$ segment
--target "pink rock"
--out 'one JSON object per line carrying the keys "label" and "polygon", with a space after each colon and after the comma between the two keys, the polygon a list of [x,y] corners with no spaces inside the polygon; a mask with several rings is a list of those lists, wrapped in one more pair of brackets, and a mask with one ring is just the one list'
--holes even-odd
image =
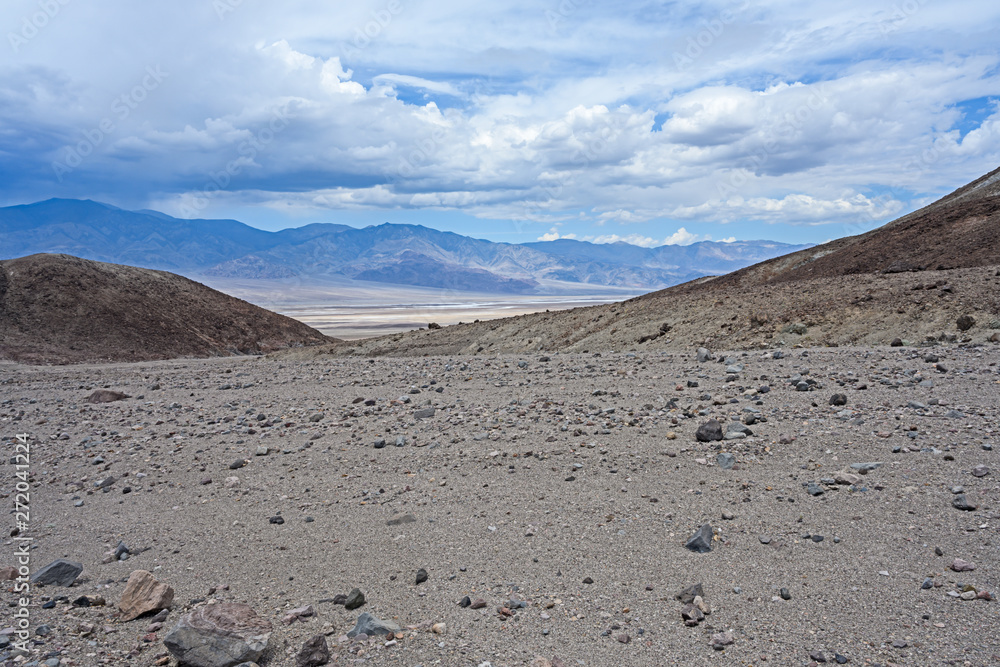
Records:
{"label": "pink rock", "polygon": [[975,564],[972,563],[959,558],[956,558],[950,566],[953,571],[958,572],[963,572],[974,571],[976,568]]}

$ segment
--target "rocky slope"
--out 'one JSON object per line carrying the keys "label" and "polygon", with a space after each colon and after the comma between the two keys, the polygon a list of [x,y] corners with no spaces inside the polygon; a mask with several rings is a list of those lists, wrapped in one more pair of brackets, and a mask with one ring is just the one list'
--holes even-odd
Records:
{"label": "rocky slope", "polygon": [[302,323],[252,305],[185,278],[165,272],[97,262],[64,255],[35,255],[14,260],[0,261],[0,358],[30,363],[68,363],[106,361],[141,361],[182,357],[202,357],[265,353],[283,348],[333,342],[329,338]]}

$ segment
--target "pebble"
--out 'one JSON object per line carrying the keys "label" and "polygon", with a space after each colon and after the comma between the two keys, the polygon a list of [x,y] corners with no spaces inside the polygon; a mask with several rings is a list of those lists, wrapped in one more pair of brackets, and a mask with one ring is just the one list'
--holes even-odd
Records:
{"label": "pebble", "polygon": [[960,493],[954,496],[952,502],[953,507],[960,510],[967,511],[976,511],[977,506],[969,502],[965,494]]}

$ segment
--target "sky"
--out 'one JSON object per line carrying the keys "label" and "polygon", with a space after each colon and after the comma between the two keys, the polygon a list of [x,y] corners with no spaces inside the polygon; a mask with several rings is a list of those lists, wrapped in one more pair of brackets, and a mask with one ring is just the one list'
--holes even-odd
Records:
{"label": "sky", "polygon": [[1000,166],[1000,3],[989,1],[876,0],[805,3],[792,0],[600,3],[587,0],[495,0],[487,5],[446,0],[284,0],[174,0],[168,4],[115,0],[4,0],[0,16],[0,205],[24,204],[53,197],[88,198],[131,209],[154,209],[182,218],[234,218],[269,231],[323,221],[362,226],[386,222],[419,224],[496,241],[519,242],[564,238],[654,246],[703,240],[761,239],[816,243],[873,229]]}

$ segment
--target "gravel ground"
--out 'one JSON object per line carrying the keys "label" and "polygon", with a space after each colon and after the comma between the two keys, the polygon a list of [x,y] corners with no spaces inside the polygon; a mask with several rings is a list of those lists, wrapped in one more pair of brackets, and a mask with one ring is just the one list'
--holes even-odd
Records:
{"label": "gravel ground", "polygon": [[[0,433],[4,449],[4,496],[14,501],[14,435],[31,435],[30,527],[32,572],[58,557],[81,562],[85,571],[71,588],[33,586],[30,611],[33,631],[46,624],[51,633],[36,637],[30,660],[59,659],[62,665],[167,665],[163,636],[185,611],[211,600],[247,603],[275,625],[262,667],[296,664],[294,655],[308,638],[326,633],[335,664],[531,666],[538,656],[568,665],[808,665],[817,650],[832,664],[837,653],[856,665],[1000,665],[1000,553],[997,448],[1000,444],[1000,348],[941,346],[789,350],[781,360],[759,350],[699,364],[692,352],[280,361],[252,358],[62,367],[0,366]],[[149,618],[120,623],[116,608],[129,573],[144,568],[175,589],[175,604],[163,629],[148,635]],[[349,642],[344,636],[362,611],[404,626],[396,644]],[[754,416],[750,437],[699,443],[694,432],[713,417],[725,425]],[[677,594],[699,582],[712,612],[696,627],[685,627]],[[715,530],[710,553],[694,553],[684,543],[705,523]],[[330,600],[357,587],[368,602],[352,612]],[[109,404],[87,404],[86,397],[102,387],[131,395]],[[309,604],[317,615],[286,625],[287,610]],[[967,586],[993,595],[993,601],[954,598]],[[15,539],[6,539],[0,565],[16,565]],[[73,607],[81,595],[101,595],[108,606]],[[107,558],[120,540],[133,552],[125,562]],[[713,651],[712,636],[730,630],[734,643]],[[954,509],[957,485],[976,511]],[[976,564],[970,573],[949,570],[956,557]],[[482,610],[458,606],[463,596],[486,601]],[[2,588],[12,616],[17,600],[8,581]],[[882,464],[863,476],[850,466],[868,461]],[[732,470],[716,464],[720,452],[736,455]],[[796,374],[812,385],[799,392],[789,382]],[[844,394],[847,405],[830,405],[833,394]],[[94,485],[113,475],[107,493]],[[430,403],[434,416],[417,418]],[[414,583],[421,567],[429,580]]]}

